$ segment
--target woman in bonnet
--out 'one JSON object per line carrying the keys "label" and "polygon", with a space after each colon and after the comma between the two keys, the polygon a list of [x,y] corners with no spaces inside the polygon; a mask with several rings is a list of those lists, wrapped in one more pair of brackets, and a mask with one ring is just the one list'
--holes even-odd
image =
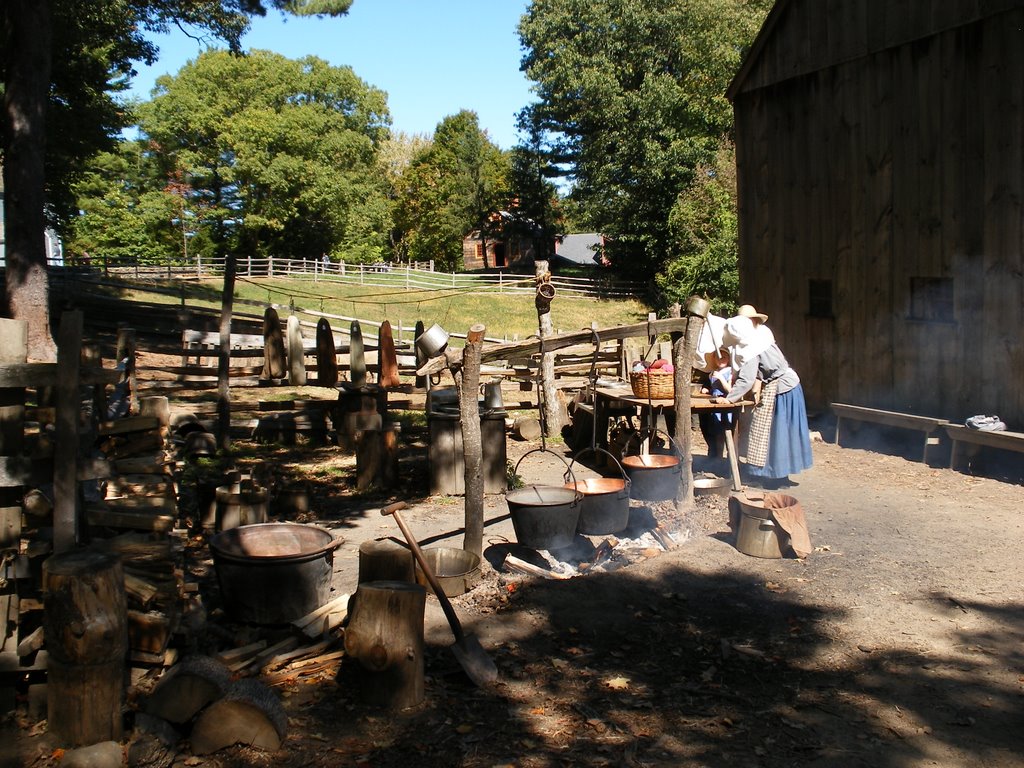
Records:
{"label": "woman in bonnet", "polygon": [[768,318],[750,305],[743,305],[736,316],[726,322],[723,337],[724,344],[731,350],[733,368],[737,371],[730,391],[726,396],[713,398],[711,402],[737,402],[750,392],[757,380],[762,382],[761,396],[749,428],[746,454],[748,474],[766,488],[773,489],[796,485],[787,477],[812,466],[813,460],[804,397],[799,377],[789,364],[775,341],[772,331],[764,324]]}

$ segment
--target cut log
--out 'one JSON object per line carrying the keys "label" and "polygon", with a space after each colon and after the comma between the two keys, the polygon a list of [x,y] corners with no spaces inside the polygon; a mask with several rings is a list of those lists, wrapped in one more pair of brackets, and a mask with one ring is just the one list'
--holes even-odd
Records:
{"label": "cut log", "polygon": [[174,623],[169,616],[162,612],[156,611],[147,612],[132,610],[127,610],[129,644],[133,651],[157,655],[162,655],[167,649],[174,627]]}
{"label": "cut log", "polygon": [[59,744],[75,746],[120,739],[123,733],[122,710],[125,693],[125,668],[128,646],[126,604],[123,572],[120,560],[115,555],[91,550],[77,550],[53,556],[43,563],[44,607],[44,634],[48,653],[48,728]]}
{"label": "cut log", "polygon": [[367,540],[359,545],[358,584],[376,581],[403,581],[415,584],[415,572],[413,556],[410,550],[390,540]]}
{"label": "cut log", "polygon": [[113,465],[114,471],[120,474],[168,474],[172,472],[174,462],[166,452],[159,451],[139,456],[132,456],[114,460]]}
{"label": "cut log", "polygon": [[287,733],[287,716],[274,691],[255,679],[243,679],[233,683],[223,698],[211,704],[201,712],[192,730],[190,741],[193,753],[197,755],[205,755],[235,744],[241,744],[272,752],[279,748]]}
{"label": "cut log", "polygon": [[333,641],[325,640],[312,645],[299,648],[291,651],[280,653],[266,660],[261,667],[261,671],[267,672],[297,659],[303,659],[307,657],[319,655],[329,648],[333,643]]}
{"label": "cut log", "polygon": [[293,627],[298,630],[304,632],[308,627],[316,625],[318,620],[333,612],[343,612],[347,611],[350,598],[350,594],[346,593],[333,599],[302,617],[291,622]]}
{"label": "cut log", "polygon": [[540,438],[542,430],[541,424],[538,419],[531,417],[520,417],[515,420],[513,427],[513,433],[521,439],[530,441]]}
{"label": "cut log", "polygon": [[41,648],[44,643],[44,627],[39,627],[22,640],[17,647],[17,652],[19,657],[23,657],[28,656]]}
{"label": "cut log", "polygon": [[359,663],[353,670],[357,686],[364,701],[370,704],[396,710],[415,706],[422,702],[424,695],[423,623],[427,591],[419,585],[396,581],[378,581],[360,584],[352,604],[352,611],[345,635],[345,651]]}
{"label": "cut log", "polygon": [[218,661],[229,666],[237,661],[251,658],[267,647],[267,640],[260,640],[255,642],[219,653],[216,657]]}
{"label": "cut log", "polygon": [[230,685],[230,672],[223,664],[208,656],[190,656],[169,670],[144,703],[144,711],[148,714],[176,724],[186,723],[211,702],[220,699],[227,691]]}
{"label": "cut log", "polygon": [[124,418],[101,422],[97,428],[98,434],[102,436],[122,435],[126,433],[139,432],[146,432],[152,430],[158,430],[161,426],[160,419],[156,416],[132,416]]}
{"label": "cut log", "polygon": [[547,579],[564,580],[572,578],[572,575],[558,573],[534,565],[509,554],[503,562],[503,567],[507,570],[524,574],[542,577]]}
{"label": "cut log", "polygon": [[125,590],[128,598],[143,608],[147,608],[157,595],[159,590],[156,586],[135,574],[125,572]]}
{"label": "cut log", "polygon": [[168,532],[174,528],[176,521],[176,515],[166,514],[158,510],[146,509],[139,510],[121,509],[116,509],[109,505],[109,501],[101,504],[88,505],[85,510],[85,517],[88,523],[93,526],[119,528],[160,532]]}

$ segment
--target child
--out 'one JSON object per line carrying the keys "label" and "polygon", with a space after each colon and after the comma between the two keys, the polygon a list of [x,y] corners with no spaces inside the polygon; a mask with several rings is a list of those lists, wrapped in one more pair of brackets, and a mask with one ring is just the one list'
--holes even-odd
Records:
{"label": "child", "polygon": [[[720,458],[724,455],[725,441],[725,431],[732,428],[732,413],[701,412],[699,416],[699,423],[702,434],[708,446],[708,456],[714,458]],[[730,355],[727,349],[723,348],[718,350],[716,367],[709,375],[701,391],[709,394],[713,397],[727,395],[731,389],[732,379],[733,374]]]}

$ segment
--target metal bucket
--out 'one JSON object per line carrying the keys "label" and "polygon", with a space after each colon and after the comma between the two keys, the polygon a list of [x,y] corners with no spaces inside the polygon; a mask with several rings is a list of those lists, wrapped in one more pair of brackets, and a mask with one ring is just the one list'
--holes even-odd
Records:
{"label": "metal bucket", "polygon": [[772,519],[771,509],[764,507],[764,496],[752,497],[738,495],[730,497],[730,521],[736,532],[736,547],[742,553],[759,558],[776,559],[783,557],[783,550],[789,547],[788,536]]}
{"label": "metal bucket", "polygon": [[416,347],[429,359],[441,354],[448,345],[449,338],[448,334],[439,324],[435,323],[420,336],[415,341]]}
{"label": "metal bucket", "polygon": [[[631,491],[631,498],[643,501],[663,501],[676,498],[681,481],[682,463],[677,450],[676,454],[642,453],[623,457],[622,464],[632,484]],[[671,437],[666,434],[673,449],[675,444]],[[624,448],[628,448],[635,436],[628,440]]]}
{"label": "metal bucket", "polygon": [[[570,545],[574,540],[579,519],[583,494],[571,487],[534,485],[506,492],[506,499],[517,540],[521,544],[537,549],[556,549]],[[569,466],[561,456],[544,448],[530,450],[516,463],[513,473],[518,474],[519,466],[526,457],[535,452],[548,452],[554,455],[566,465],[567,474],[575,481]]]}
{"label": "metal bucket", "polygon": [[217,534],[209,542],[226,612],[237,621],[265,624],[284,624],[304,616],[327,602],[330,594],[334,550],[343,543],[343,539],[334,539],[330,532],[320,527],[295,523],[265,523],[234,528]]}
{"label": "metal bucket", "polygon": [[522,544],[537,549],[555,549],[568,546],[574,541],[580,514],[583,494],[571,488],[552,486],[535,485],[505,493],[517,541]]}
{"label": "metal bucket", "polygon": [[[459,596],[470,590],[480,581],[480,556],[463,549],[444,547],[422,549],[424,558],[440,584],[445,595],[449,597]],[[429,591],[431,587],[417,562],[416,567],[416,581]]]}
{"label": "metal bucket", "polygon": [[609,451],[598,448],[586,448],[574,455],[573,464],[585,452],[604,453],[614,461],[622,476],[621,478],[611,478],[603,477],[569,481],[569,472],[566,476],[566,488],[574,489],[582,493],[581,508],[577,529],[579,533],[587,535],[603,535],[617,533],[625,529],[628,525],[630,504],[630,490],[631,484],[622,466]]}
{"label": "metal bucket", "polygon": [[731,481],[727,478],[705,476],[694,479],[693,484],[694,494],[698,496],[728,496],[730,491]]}

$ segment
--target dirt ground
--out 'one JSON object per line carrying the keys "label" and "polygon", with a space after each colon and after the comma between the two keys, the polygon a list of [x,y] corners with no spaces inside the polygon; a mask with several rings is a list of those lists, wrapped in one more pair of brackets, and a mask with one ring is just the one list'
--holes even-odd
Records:
{"label": "dirt ground", "polygon": [[[994,465],[983,476],[914,461],[915,444],[874,444],[866,427],[847,448],[816,440],[813,466],[791,490],[806,514],[814,551],[805,559],[755,559],[736,550],[729,531],[726,498],[704,497],[682,516],[669,504],[632,503],[630,537],[659,522],[674,533],[676,545],[667,551],[645,538],[609,569],[564,580],[547,580],[494,571],[514,536],[502,495],[487,496],[484,569],[479,586],[452,601],[467,630],[478,637],[499,668],[500,682],[488,691],[471,685],[449,648],[453,638],[434,597],[427,599],[426,700],[414,709],[395,714],[364,705],[343,664],[337,677],[278,686],[288,713],[289,735],[276,754],[234,747],[203,758],[191,757],[183,741],[176,766],[438,766],[544,768],[560,766],[881,766],[1024,766],[1024,730],[1020,726],[1024,689],[1024,605],[1018,560],[1024,548],[1024,492],[1018,463]],[[401,535],[392,520],[379,516],[380,506],[397,498],[411,501],[406,517],[424,545],[461,546],[463,511],[459,497],[425,497],[421,463],[404,463],[400,488],[374,496],[343,492],[345,473],[324,474],[313,495],[313,519],[347,540],[335,555],[335,592],[355,590],[360,541]],[[57,765],[42,726],[21,720],[22,765]],[[563,468],[553,454],[539,454],[521,466],[526,482],[551,481]],[[338,450],[327,446],[301,460],[328,463]],[[512,462],[537,444],[508,441]],[[811,425],[830,439],[828,421]],[[607,537],[589,537],[582,553]]]}

